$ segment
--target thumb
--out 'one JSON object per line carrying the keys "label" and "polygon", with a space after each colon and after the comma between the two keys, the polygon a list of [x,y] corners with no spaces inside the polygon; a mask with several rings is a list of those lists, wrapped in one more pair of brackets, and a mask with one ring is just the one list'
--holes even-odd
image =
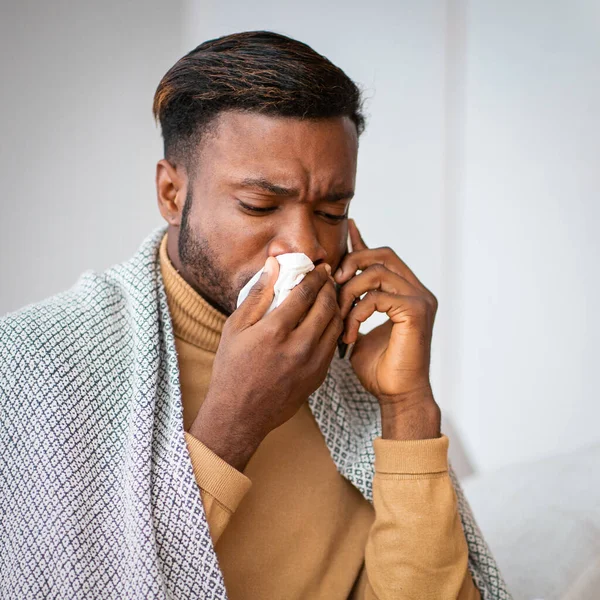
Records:
{"label": "thumb", "polygon": [[250,326],[254,324],[262,318],[274,299],[274,285],[277,280],[279,272],[279,264],[275,257],[267,257],[263,271],[258,280],[250,289],[246,298],[242,303],[239,308],[243,307],[243,325]]}

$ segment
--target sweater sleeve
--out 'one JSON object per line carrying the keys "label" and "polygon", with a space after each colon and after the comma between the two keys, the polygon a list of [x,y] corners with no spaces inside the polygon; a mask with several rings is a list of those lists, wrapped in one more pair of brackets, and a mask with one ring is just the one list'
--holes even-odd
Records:
{"label": "sweater sleeve", "polygon": [[186,431],[185,438],[196,481],[200,490],[201,496],[213,543],[215,545],[241,501],[251,487],[252,483],[250,479],[221,458],[201,442]]}
{"label": "sweater sleeve", "polygon": [[457,499],[448,470],[448,453],[449,439],[443,433],[441,437],[423,440],[392,440],[379,437],[374,440],[375,460],[375,473],[373,481],[373,500],[375,518],[368,535],[365,550],[365,562],[352,595],[352,600],[384,600],[390,598],[455,600],[482,600],[468,569],[468,548],[458,509]]}

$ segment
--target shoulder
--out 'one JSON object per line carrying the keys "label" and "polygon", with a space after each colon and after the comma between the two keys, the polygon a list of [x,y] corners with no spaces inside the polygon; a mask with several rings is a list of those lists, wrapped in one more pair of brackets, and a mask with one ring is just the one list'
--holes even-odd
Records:
{"label": "shoulder", "polygon": [[71,288],[40,301],[25,306],[0,318],[0,369],[2,373],[10,372],[13,377],[23,374],[32,375],[32,370],[44,369],[45,373],[64,370],[65,363],[79,362],[98,368],[102,365],[96,360],[106,352],[113,356],[123,350],[130,349],[132,337],[135,333],[136,318],[152,317],[156,302],[155,293],[158,244],[164,232],[164,228],[157,228],[144,240],[136,253],[128,260],[100,272],[89,270],[82,273]]}
{"label": "shoulder", "polygon": [[[92,343],[102,342],[101,332],[119,311],[119,306],[123,300],[118,288],[101,274],[86,270],[79,278],[72,288],[40,301],[33,303],[0,318],[0,358],[4,369],[9,361],[16,370],[43,364],[75,353],[79,350],[89,350]],[[24,359],[31,362],[25,364],[17,359]]]}

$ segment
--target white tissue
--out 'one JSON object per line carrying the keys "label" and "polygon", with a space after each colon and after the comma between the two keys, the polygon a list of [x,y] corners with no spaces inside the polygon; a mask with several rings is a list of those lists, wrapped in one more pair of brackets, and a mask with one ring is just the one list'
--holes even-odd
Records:
{"label": "white tissue", "polygon": [[[300,283],[306,274],[315,268],[313,263],[305,253],[285,253],[275,257],[280,265],[278,278],[274,286],[274,297],[272,303],[265,313],[265,315],[269,313],[283,302],[293,288]],[[264,266],[249,280],[241,290],[238,296],[237,303],[238,308],[248,294],[253,285],[256,283],[264,269]]]}

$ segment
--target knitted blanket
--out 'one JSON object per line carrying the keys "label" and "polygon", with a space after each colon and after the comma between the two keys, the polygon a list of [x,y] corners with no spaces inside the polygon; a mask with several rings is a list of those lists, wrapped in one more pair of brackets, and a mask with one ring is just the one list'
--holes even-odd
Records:
{"label": "knitted blanket", "polygon": [[[151,231],[131,258],[102,272],[84,271],[71,288],[0,318],[0,596],[5,599],[89,598],[126,599],[227,599],[226,592],[185,441],[177,359],[172,325],[158,259],[159,243],[167,228],[163,226]],[[376,399],[362,387],[348,361],[334,357],[324,383],[309,397],[309,404],[339,472],[371,502],[374,465],[373,439],[381,434],[379,406]],[[455,475],[450,469],[469,550],[469,568],[484,600],[510,599],[499,570],[476,524]]]}

